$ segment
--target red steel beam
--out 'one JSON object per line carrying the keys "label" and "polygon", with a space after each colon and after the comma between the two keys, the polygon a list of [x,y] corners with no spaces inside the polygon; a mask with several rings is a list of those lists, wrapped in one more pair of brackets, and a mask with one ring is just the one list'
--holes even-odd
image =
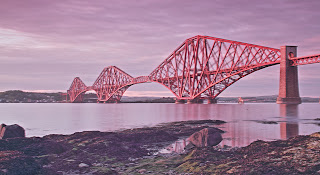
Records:
{"label": "red steel beam", "polygon": [[320,54],[315,54],[317,55],[312,55],[300,57],[291,58],[290,61],[291,59],[291,66],[295,66],[309,64],[320,63]]}
{"label": "red steel beam", "polygon": [[[87,87],[78,76],[75,78],[68,91],[68,95],[71,102],[82,100],[82,94],[90,90],[97,91],[98,101],[103,102],[118,102],[124,93],[131,85],[148,82],[156,82],[162,84],[174,94],[180,100],[188,99],[205,98],[213,99],[228,87],[242,78],[254,72],[267,67],[279,64],[281,55],[279,49],[252,44],[213,37],[197,35],[186,40],[175,50],[148,76],[142,76],[134,78],[122,70],[114,66],[105,67],[92,86]],[[291,66],[318,63],[320,62],[320,54],[303,57],[291,58]]]}
{"label": "red steel beam", "polygon": [[[230,85],[231,77],[237,81],[244,75],[263,68],[280,63],[280,50],[278,49],[240,42],[205,36],[196,36],[188,39],[163,61],[149,76],[152,81],[162,84],[175,94],[174,95],[179,99],[191,99],[208,97],[209,98],[214,98]],[[222,87],[224,88],[218,88],[218,84]],[[209,91],[209,93],[204,92]]]}

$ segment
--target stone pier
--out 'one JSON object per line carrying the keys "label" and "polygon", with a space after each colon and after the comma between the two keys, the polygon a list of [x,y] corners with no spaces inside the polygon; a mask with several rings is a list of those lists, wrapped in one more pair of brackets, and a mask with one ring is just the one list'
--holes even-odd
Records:
{"label": "stone pier", "polygon": [[176,98],[175,104],[183,104],[187,102],[185,100],[177,99]]}
{"label": "stone pier", "polygon": [[209,98],[208,100],[208,104],[216,104],[217,103],[217,99],[213,98]]}
{"label": "stone pier", "polygon": [[279,95],[277,99],[277,103],[280,104],[299,104],[301,103],[301,99],[299,94],[298,75],[298,70],[296,66],[290,66],[290,62],[289,58],[296,57],[297,57],[297,46],[281,46],[281,52],[280,73],[279,94]]}
{"label": "stone pier", "polygon": [[187,100],[187,104],[202,104],[203,103],[203,99],[197,98],[193,99],[189,99]]}

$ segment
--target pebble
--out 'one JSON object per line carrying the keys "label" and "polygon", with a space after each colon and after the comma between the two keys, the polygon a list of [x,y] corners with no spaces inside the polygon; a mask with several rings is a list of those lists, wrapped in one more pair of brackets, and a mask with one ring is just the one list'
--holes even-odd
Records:
{"label": "pebble", "polygon": [[129,157],[128,160],[131,161],[135,161],[139,159],[137,158],[133,158]]}
{"label": "pebble", "polygon": [[141,169],[137,171],[139,172],[137,173],[141,173],[142,174],[146,172],[146,169]]}
{"label": "pebble", "polygon": [[104,165],[101,163],[94,163],[91,165],[98,167],[100,167]]}
{"label": "pebble", "polygon": [[131,166],[135,166],[137,164],[135,163],[129,163],[126,165],[130,167]]}
{"label": "pebble", "polygon": [[168,170],[170,171],[166,174],[173,175],[175,172],[172,170]]}
{"label": "pebble", "polygon": [[49,168],[53,166],[50,164],[46,165],[43,165],[43,168]]}
{"label": "pebble", "polygon": [[90,166],[84,163],[80,163],[79,166],[81,168],[85,167],[89,167]]}

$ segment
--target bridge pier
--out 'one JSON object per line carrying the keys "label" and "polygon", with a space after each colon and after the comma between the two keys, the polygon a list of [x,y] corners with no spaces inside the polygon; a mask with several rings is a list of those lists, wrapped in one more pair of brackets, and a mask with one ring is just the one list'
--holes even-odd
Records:
{"label": "bridge pier", "polygon": [[119,103],[121,102],[117,100],[113,100],[103,101],[97,100],[97,103],[105,103],[103,104],[110,103]]}
{"label": "bridge pier", "polygon": [[296,57],[297,57],[297,46],[281,46],[280,52],[281,51],[280,72],[279,94],[277,101],[278,104],[299,104],[301,103],[301,99],[299,94],[298,75],[298,71],[297,66],[290,66],[290,62],[289,58]]}
{"label": "bridge pier", "polygon": [[175,104],[183,104],[187,101],[181,99],[176,99]]}
{"label": "bridge pier", "polygon": [[189,99],[187,100],[187,104],[202,104],[203,103],[203,99],[196,98],[194,99]]}
{"label": "bridge pier", "polygon": [[209,98],[208,100],[208,104],[216,104],[217,103],[217,99],[213,98]]}

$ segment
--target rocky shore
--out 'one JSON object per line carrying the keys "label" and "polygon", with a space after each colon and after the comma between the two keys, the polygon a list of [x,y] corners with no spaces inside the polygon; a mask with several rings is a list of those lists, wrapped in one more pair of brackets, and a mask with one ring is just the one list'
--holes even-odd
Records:
{"label": "rocky shore", "polygon": [[192,121],[176,122],[159,125],[155,127],[133,129],[115,132],[101,132],[97,131],[81,132],[70,135],[50,135],[42,137],[0,139],[0,174],[320,174],[320,133],[316,133],[306,136],[299,136],[285,140],[274,141],[270,142],[260,141],[253,142],[249,146],[241,148],[233,148],[225,149],[218,146],[200,147],[195,146],[186,148],[186,151],[181,154],[175,153],[163,154],[158,151],[179,139],[188,137],[196,132],[206,128],[212,128],[225,122],[213,120],[203,120],[199,121]]}

